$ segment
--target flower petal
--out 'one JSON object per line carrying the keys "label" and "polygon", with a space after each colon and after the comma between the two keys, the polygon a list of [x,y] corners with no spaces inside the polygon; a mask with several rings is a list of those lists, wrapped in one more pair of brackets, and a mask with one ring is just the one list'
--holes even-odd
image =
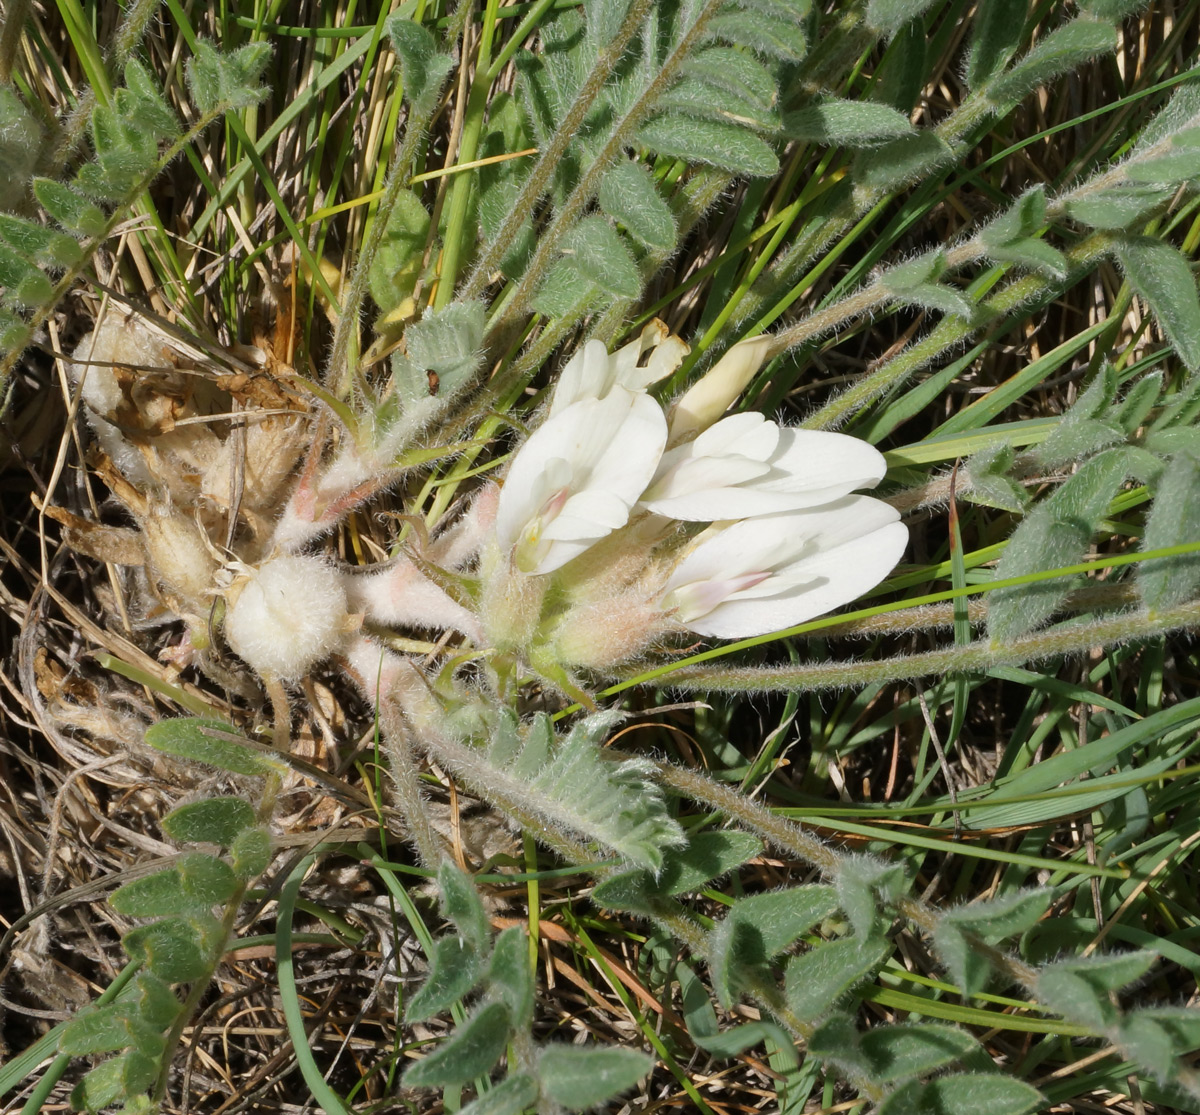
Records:
{"label": "flower petal", "polygon": [[515,456],[500,496],[496,520],[497,538],[503,548],[517,547],[516,564],[523,572],[540,574],[553,571],[626,522],[629,511],[649,482],[665,444],[666,422],[660,406],[649,396],[614,385],[602,399],[585,398],[546,420],[530,437]]}
{"label": "flower petal", "polygon": [[[838,499],[857,488],[873,486],[882,478],[887,466],[877,449],[858,439],[830,432],[781,428],[757,415],[748,413],[724,418],[691,442],[665,453],[653,483],[643,498],[644,506],[658,514],[687,521],[703,521],[760,516],[824,504]],[[746,467],[750,459],[765,463],[756,469]]]}
{"label": "flower petal", "polygon": [[866,496],[848,496],[833,504],[739,522],[706,535],[681,561],[664,587],[663,607],[679,607],[681,623],[697,634],[723,638],[747,637],[790,627],[816,617],[853,600],[883,579],[899,560],[907,541],[907,530],[892,507]]}

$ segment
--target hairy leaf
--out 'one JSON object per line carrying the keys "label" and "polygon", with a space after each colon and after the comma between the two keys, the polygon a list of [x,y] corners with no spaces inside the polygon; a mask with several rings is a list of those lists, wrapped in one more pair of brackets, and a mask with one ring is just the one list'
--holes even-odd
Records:
{"label": "hairy leaf", "polygon": [[1042,1109],[1044,1098],[1034,1087],[1010,1077],[987,1073],[960,1073],[938,1077],[926,1083],[909,1082],[890,1095],[877,1109],[878,1115],[1029,1115]]}
{"label": "hairy leaf", "polygon": [[396,13],[386,21],[385,27],[400,60],[404,82],[404,95],[419,116],[425,116],[431,110],[445,80],[454,64],[450,55],[439,52],[437,42],[430,31],[407,16]]}
{"label": "hairy leaf", "polygon": [[147,729],[144,737],[146,744],[155,749],[180,758],[192,760],[242,775],[261,776],[273,771],[281,772],[287,768],[281,761],[252,748],[249,741],[239,742],[240,738],[228,723],[219,720],[188,717],[161,721]]}
{"label": "hairy leaf", "polygon": [[188,803],[173,810],[162,819],[161,827],[168,836],[179,843],[211,843],[228,847],[241,831],[254,825],[255,817],[253,807],[241,798],[225,796]]}
{"label": "hairy leaf", "polygon": [[405,1020],[410,1023],[424,1021],[448,1010],[474,988],[482,972],[479,956],[473,947],[460,937],[443,937],[435,941],[433,953],[430,959],[430,970],[425,982],[408,1001],[405,1008]]}
{"label": "hairy leaf", "polygon": [[762,139],[738,125],[711,120],[670,116],[658,116],[641,127],[638,140],[658,153],[694,162],[712,165],[728,171],[753,177],[773,175],[779,168],[778,158],[770,146]]}
{"label": "hairy leaf", "polygon": [[1007,65],[1020,43],[1028,10],[1027,0],[991,0],[978,6],[971,28],[972,35],[966,70],[967,87],[974,91],[989,81]]}
{"label": "hairy leaf", "polygon": [[270,44],[263,42],[253,42],[229,52],[220,52],[211,44],[202,40],[196,43],[195,56],[185,64],[185,74],[191,98],[202,114],[233,110],[257,104],[266,97],[268,91],[258,85],[271,54]]}
{"label": "hairy leaf", "polygon": [[846,993],[876,970],[891,951],[890,942],[880,937],[865,939],[851,936],[814,947],[788,961],[785,974],[785,992],[788,1006],[801,1021],[812,1022],[825,1016]]}
{"label": "hairy leaf", "polygon": [[494,1002],[485,1005],[471,1015],[446,1039],[429,1054],[408,1068],[403,1077],[405,1087],[453,1087],[463,1085],[489,1072],[503,1052],[511,1032],[507,1009],[502,1003]]}
{"label": "hairy leaf", "polygon": [[1150,237],[1126,237],[1117,245],[1116,256],[1132,287],[1150,306],[1163,332],[1188,369],[1193,372],[1200,370],[1200,297],[1197,293],[1196,282],[1186,259],[1170,245]]}
{"label": "hairy leaf", "polygon": [[556,1043],[546,1047],[539,1057],[536,1069],[542,1092],[553,1101],[573,1112],[598,1106],[634,1085],[653,1068],[653,1059],[637,1050],[602,1046],[581,1047]]}
{"label": "hairy leaf", "polygon": [[886,105],[824,95],[807,107],[786,113],[781,130],[790,138],[817,142],[831,145],[870,146],[911,134],[915,131],[906,115]]}
{"label": "hairy leaf", "polygon": [[[1180,452],[1171,459],[1162,473],[1142,541],[1142,550],[1159,549],[1200,540],[1200,459],[1188,452]],[[1137,587],[1143,602],[1152,614],[1184,603],[1193,598],[1200,587],[1200,553],[1154,559],[1142,563],[1136,568]]]}
{"label": "hairy leaf", "polygon": [[71,1093],[71,1105],[76,1109],[95,1111],[130,1098],[150,1087],[157,1075],[158,1067],[157,1061],[135,1050],[130,1051],[104,1062],[89,1072]]}
{"label": "hairy leaf", "polygon": [[588,216],[581,221],[564,238],[564,252],[574,266],[589,280],[602,290],[621,297],[634,298],[641,292],[641,282],[635,262],[621,237],[608,221],[599,216]]}
{"label": "hairy leaf", "polygon": [[994,942],[1023,933],[1034,926],[1045,913],[1053,897],[1049,891],[1037,890],[1033,891],[1016,891],[993,898],[954,908],[942,915],[942,922],[978,935],[987,940]]}
{"label": "hairy leaf", "polygon": [[1010,69],[990,85],[987,96],[996,104],[1015,103],[1040,86],[1100,55],[1114,51],[1117,44],[1117,33],[1114,26],[1079,17],[1064,24],[1040,40]]}
{"label": "hairy leaf", "polygon": [[538,1095],[537,1081],[530,1074],[518,1073],[508,1077],[485,1092],[460,1109],[458,1115],[518,1115],[536,1102]]}
{"label": "hairy leaf", "polygon": [[478,891],[469,876],[451,862],[445,860],[439,868],[438,877],[443,912],[456,926],[467,943],[480,955],[486,954],[491,940],[491,931],[488,918]]}
{"label": "hairy leaf", "polygon": [[507,1006],[514,1028],[526,1027],[532,1022],[535,992],[530,962],[527,933],[520,927],[512,926],[502,931],[497,937],[487,971],[487,979],[492,992]]}

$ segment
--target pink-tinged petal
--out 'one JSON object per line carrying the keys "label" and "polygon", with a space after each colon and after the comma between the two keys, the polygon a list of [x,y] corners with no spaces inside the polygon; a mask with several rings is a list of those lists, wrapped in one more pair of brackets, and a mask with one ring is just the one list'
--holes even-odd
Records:
{"label": "pink-tinged petal", "polygon": [[[725,638],[749,637],[800,624],[846,604],[879,583],[897,563],[907,543],[907,530],[898,520],[898,513],[888,505],[865,496],[850,496],[824,507],[747,520],[708,533],[685,555],[668,581],[663,594],[663,607],[680,606],[679,619],[691,630],[702,635]],[[700,607],[711,601],[713,607],[704,614],[697,614]]]}

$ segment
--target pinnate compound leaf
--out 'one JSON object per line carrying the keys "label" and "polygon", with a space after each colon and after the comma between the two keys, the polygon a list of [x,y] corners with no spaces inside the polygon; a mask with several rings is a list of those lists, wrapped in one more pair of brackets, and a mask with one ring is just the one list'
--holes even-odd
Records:
{"label": "pinnate compound leaf", "polygon": [[837,909],[838,899],[833,887],[813,884],[780,891],[774,891],[739,899],[708,936],[708,958],[714,988],[720,1001],[727,1006],[734,1002],[746,979],[761,973],[767,964],[802,935]]}
{"label": "pinnate compound leaf", "polygon": [[824,95],[811,105],[785,114],[781,130],[790,138],[827,144],[857,147],[874,145],[912,134],[915,130],[905,115],[888,105]]}
{"label": "pinnate compound leaf", "polygon": [[164,832],[172,839],[180,843],[211,843],[226,847],[231,845],[241,831],[255,825],[255,815],[252,805],[239,797],[223,796],[192,802],[176,808],[163,818],[161,825]]}
{"label": "pinnate compound leaf", "polygon": [[266,97],[268,91],[257,84],[271,56],[271,46],[264,42],[251,43],[229,52],[220,52],[211,44],[202,40],[197,42],[195,56],[185,65],[185,75],[192,100],[201,113],[206,114],[248,107],[258,103]]}
{"label": "pinnate compound leaf", "polygon": [[472,1014],[444,1041],[425,1057],[408,1068],[403,1077],[405,1087],[453,1087],[463,1085],[489,1072],[503,1052],[509,1038],[510,1026],[507,1008],[502,1003],[494,1002],[485,1005]]}
{"label": "pinnate compound leaf", "polygon": [[1037,924],[1047,909],[1053,897],[1052,893],[1044,890],[1014,892],[991,899],[954,908],[942,915],[942,922],[975,934],[993,943],[1023,933]]}
{"label": "pinnate compound leaf", "polygon": [[620,235],[604,217],[592,215],[583,219],[564,237],[564,253],[573,265],[591,282],[601,289],[619,297],[634,298],[641,292],[641,282],[635,262]]}
{"label": "pinnate compound leaf", "polygon": [[779,161],[773,149],[761,138],[739,125],[712,120],[675,116],[659,116],[644,124],[639,132],[639,141],[659,154],[714,166],[734,173],[755,177],[771,176],[779,170]]}
{"label": "pinnate compound leaf", "polygon": [[272,772],[282,773],[286,768],[283,762],[253,748],[252,744],[238,735],[227,722],[214,719],[188,717],[161,721],[146,730],[144,741],[154,749],[177,757],[199,762],[238,774],[253,776],[262,776]]}
{"label": "pinnate compound leaf", "polygon": [[96,1111],[121,1101],[131,1099],[138,1093],[146,1091],[153,1083],[157,1075],[158,1062],[134,1049],[104,1062],[89,1072],[71,1093],[71,1105],[76,1109]]}
{"label": "pinnate compound leaf", "polygon": [[552,1043],[543,1050],[538,1060],[536,1070],[543,1094],[572,1112],[596,1107],[632,1087],[650,1071],[654,1063],[652,1058],[637,1050],[602,1046],[583,1047]]}
{"label": "pinnate compound leaf", "polygon": [[1117,31],[1112,25],[1079,17],[1064,24],[1043,38],[1005,73],[992,83],[988,91],[989,99],[998,104],[1014,103],[1061,74],[1074,69],[1102,54],[1114,52],[1117,45]]}
{"label": "pinnate compound leaf", "polygon": [[669,207],[660,195],[653,179],[648,170],[638,162],[626,161],[616,165],[605,174],[598,193],[598,202],[603,210],[645,245],[652,248],[671,249],[675,243],[675,223]]}
{"label": "pinnate compound leaf", "polygon": [[[1129,470],[1129,455],[1121,448],[1107,450],[1088,460],[1051,498],[1034,508],[1014,532],[996,569],[996,579],[1012,578],[1078,563],[1087,551],[1092,535]],[[1059,577],[997,590],[990,594],[988,625],[990,639],[1001,644],[1037,628],[1055,612],[1072,586],[1069,578]]]}
{"label": "pinnate compound leaf", "polygon": [[967,87],[975,91],[1002,70],[1012,57],[1020,43],[1028,10],[1027,0],[991,0],[978,7],[970,29],[972,35],[966,70]]}
{"label": "pinnate compound leaf", "polygon": [[405,1010],[405,1020],[410,1023],[424,1021],[448,1010],[475,987],[482,971],[479,955],[462,937],[441,937],[435,942],[427,979],[407,1003]]}
{"label": "pinnate compound leaf", "polygon": [[1197,293],[1196,282],[1186,259],[1170,245],[1150,237],[1126,237],[1117,245],[1116,256],[1131,286],[1150,306],[1163,332],[1190,372],[1200,371],[1200,297]]}
{"label": "pinnate compound leaf", "polygon": [[445,80],[453,66],[453,60],[449,55],[439,52],[436,40],[430,31],[410,18],[398,13],[386,20],[385,27],[400,60],[404,82],[404,97],[411,103],[418,114],[424,116],[431,110]]}
{"label": "pinnate compound leaf", "polygon": [[866,939],[851,937],[822,944],[788,960],[785,975],[785,992],[788,1006],[801,1021],[812,1022],[828,1014],[842,996],[875,971],[891,951],[891,944],[883,937]]}
{"label": "pinnate compound leaf", "polygon": [[926,1083],[911,1081],[894,1092],[876,1109],[879,1115],[1031,1115],[1042,1108],[1044,1097],[1031,1085],[1011,1077],[987,1073],[959,1073],[938,1077]]}
{"label": "pinnate compound leaf", "polygon": [[[1143,537],[1142,549],[1146,551],[1200,541],[1200,459],[1188,452],[1178,452],[1167,464],[1161,476]],[[1200,552],[1142,562],[1137,568],[1136,582],[1142,601],[1151,613],[1160,612],[1187,602],[1195,596],[1200,584]]]}
{"label": "pinnate compound leaf", "polygon": [[538,1094],[537,1081],[531,1076],[523,1072],[508,1077],[485,1092],[460,1109],[459,1115],[518,1115],[536,1102]]}

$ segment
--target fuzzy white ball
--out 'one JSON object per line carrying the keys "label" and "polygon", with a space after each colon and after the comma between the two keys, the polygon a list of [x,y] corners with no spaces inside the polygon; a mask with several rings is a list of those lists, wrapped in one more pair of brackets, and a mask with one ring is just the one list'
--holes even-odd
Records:
{"label": "fuzzy white ball", "polygon": [[227,598],[225,633],[229,646],[261,676],[289,680],[300,678],[335,649],[345,634],[348,604],[339,573],[319,558],[306,556],[283,556],[270,559],[236,585]]}

